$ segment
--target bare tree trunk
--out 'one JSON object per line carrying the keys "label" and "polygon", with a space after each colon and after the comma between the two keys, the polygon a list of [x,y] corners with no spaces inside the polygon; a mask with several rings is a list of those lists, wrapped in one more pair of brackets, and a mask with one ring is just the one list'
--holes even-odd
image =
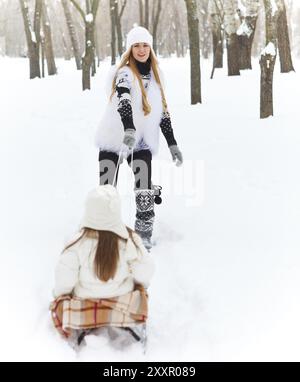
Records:
{"label": "bare tree trunk", "polygon": [[277,16],[278,12],[272,8],[273,3],[272,0],[264,0],[264,4],[266,17],[266,46],[261,55],[260,61],[261,73],[260,103],[260,118],[266,118],[273,115],[273,75],[277,52],[276,30]]}
{"label": "bare tree trunk", "polygon": [[19,0],[21,8],[23,18],[26,37],[28,49],[29,62],[30,70],[30,80],[37,77],[41,77],[39,58],[39,49],[37,39],[34,31],[31,24],[29,14],[28,3],[24,0]]}
{"label": "bare tree trunk", "polygon": [[68,61],[70,61],[72,57],[71,50],[69,49],[69,45],[67,43],[64,32],[61,31],[61,35],[63,47],[63,51],[64,59]]}
{"label": "bare tree trunk", "polygon": [[145,18],[144,25],[146,29],[149,29],[149,0],[145,0]]}
{"label": "bare tree trunk", "polygon": [[80,52],[79,43],[76,31],[72,17],[69,7],[69,3],[68,5],[69,0],[61,0],[62,5],[64,10],[64,13],[69,33],[75,59],[77,71],[82,69]]}
{"label": "bare tree trunk", "polygon": [[140,26],[144,26],[144,13],[143,0],[139,0],[139,14],[140,22]]}
{"label": "bare tree trunk", "polygon": [[[150,13],[149,0],[138,0],[139,2],[139,12],[140,26],[142,26],[146,28],[147,29],[149,29],[149,23]],[[153,0],[152,1],[153,3]]]}
{"label": "bare tree trunk", "polygon": [[213,67],[211,75],[211,78],[213,78],[214,70],[216,68],[223,68],[223,33],[222,26],[224,23],[224,18],[223,3],[219,0],[210,0],[208,4],[208,11],[210,15],[210,20],[212,28],[213,56]]}
{"label": "bare tree trunk", "polygon": [[[181,22],[179,6],[181,6],[181,0],[179,4],[178,5],[178,0],[177,0],[174,5],[174,12],[175,38],[175,48],[177,56],[178,57],[183,57],[184,55],[185,44],[184,43],[184,38],[182,28],[182,22]],[[161,14],[161,19],[163,19],[162,15]]]}
{"label": "bare tree trunk", "polygon": [[115,10],[115,0],[110,0],[110,10],[111,28],[111,65],[115,65],[116,61],[116,27]]}
{"label": "bare tree trunk", "polygon": [[121,56],[122,54],[122,38],[121,23],[119,17],[119,11],[118,0],[115,0],[114,3],[114,12],[115,28],[117,37],[117,41],[118,55]]}
{"label": "bare tree trunk", "polygon": [[96,65],[95,64],[95,40],[94,36],[95,32],[95,22],[99,5],[99,0],[86,0],[86,15],[77,0],[70,0],[73,4],[81,16],[83,20],[85,27],[85,51],[84,55],[82,59],[82,82],[83,90],[90,89],[91,87],[90,83],[91,75],[91,69],[94,75]]}
{"label": "bare tree trunk", "polygon": [[252,18],[248,17],[242,22],[247,26],[248,30],[252,30],[251,34],[248,35],[244,34],[238,34],[239,50],[240,54],[239,56],[240,60],[239,61],[240,65],[239,66],[241,70],[250,69],[252,69],[251,54],[253,41],[257,18]]}
{"label": "bare tree trunk", "polygon": [[96,0],[90,1],[91,0],[86,0],[86,12],[87,14],[85,18],[86,43],[85,54],[82,61],[83,65],[83,90],[90,89],[90,73],[93,77],[96,73],[95,50],[95,22],[98,8],[100,0]]}
{"label": "bare tree trunk", "polygon": [[221,28],[222,27],[219,27],[213,30],[213,56],[214,68],[223,68],[223,34]]}
{"label": "bare tree trunk", "polygon": [[95,51],[97,59],[97,67],[101,66],[100,65],[100,46],[99,41],[97,28],[95,28]]}
{"label": "bare tree trunk", "polygon": [[201,103],[201,82],[200,59],[200,52],[199,29],[199,23],[197,11],[197,5],[196,0],[185,0],[187,11],[188,26],[189,36],[190,58],[191,68],[191,104]]}
{"label": "bare tree trunk", "polygon": [[239,64],[239,46],[237,32],[236,14],[237,8],[237,0],[224,0],[224,23],[226,39],[227,47],[227,52],[228,74],[229,76],[240,75]]}
{"label": "bare tree trunk", "polygon": [[34,19],[34,28],[37,44],[38,51],[38,55],[40,55],[41,34],[41,22],[42,14],[43,0],[36,0],[35,6]]}
{"label": "bare tree trunk", "polygon": [[45,38],[43,34],[42,33],[41,40],[41,60],[42,74],[42,78],[46,77],[45,76]]}
{"label": "bare tree trunk", "polygon": [[92,45],[93,49],[92,54],[91,73],[92,76],[95,76],[96,72],[96,59],[95,36],[95,25],[93,28],[93,32],[91,37],[92,39]]}
{"label": "bare tree trunk", "polygon": [[240,0],[240,4],[244,8],[239,9],[239,13],[241,24],[237,32],[238,36],[239,46],[240,68],[241,70],[248,69],[252,69],[251,57],[252,47],[256,26],[260,4],[259,0]]}
{"label": "bare tree trunk", "polygon": [[201,35],[200,44],[200,50],[201,48],[203,58],[207,59],[209,58],[209,54],[211,50],[211,38],[209,25],[208,20],[209,20],[208,5],[209,0],[202,0],[200,3],[199,15],[201,28],[200,29],[200,37]]}
{"label": "bare tree trunk", "polygon": [[[87,43],[86,46],[85,54],[82,59],[82,82],[83,90],[89,89],[91,88],[90,81],[91,72],[92,58],[92,48],[90,43]],[[85,27],[85,37],[86,41],[91,41],[91,36],[92,30],[91,25],[89,22]]]}
{"label": "bare tree trunk", "polygon": [[57,70],[56,68],[53,49],[52,40],[50,21],[48,16],[47,7],[46,1],[44,0],[44,3],[42,9],[43,28],[45,39],[45,47],[44,45],[45,50],[46,62],[47,60],[48,75],[52,75],[56,74]]}
{"label": "bare tree trunk", "polygon": [[278,9],[277,28],[277,32],[278,48],[280,63],[282,73],[286,73],[294,70],[291,55],[290,42],[287,21],[286,7],[285,6],[284,0],[276,0],[277,5]]}
{"label": "bare tree trunk", "polygon": [[118,52],[119,56],[121,56],[123,52],[123,41],[122,32],[121,21],[123,13],[127,3],[127,0],[123,0],[121,4],[121,9],[119,13],[119,6],[118,1],[115,1],[114,10],[114,17],[116,30],[117,34],[118,46]]}
{"label": "bare tree trunk", "polygon": [[162,9],[161,4],[161,0],[157,0],[157,6],[155,10],[156,1],[153,5],[153,43],[153,47],[155,54],[157,51],[157,32],[159,20],[160,14]]}

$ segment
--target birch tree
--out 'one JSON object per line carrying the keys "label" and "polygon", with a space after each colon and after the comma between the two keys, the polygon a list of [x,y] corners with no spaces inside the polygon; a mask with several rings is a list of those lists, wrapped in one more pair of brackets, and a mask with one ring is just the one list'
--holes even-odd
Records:
{"label": "birch tree", "polygon": [[239,0],[238,9],[238,13],[240,18],[241,24],[237,31],[239,46],[239,66],[241,70],[246,69],[252,69],[251,58],[252,46],[255,33],[258,16],[260,5],[260,0]]}
{"label": "birch tree", "polygon": [[199,24],[197,8],[197,4],[196,0],[185,0],[187,11],[188,26],[189,42],[190,55],[191,75],[191,104],[196,104],[202,102],[201,97],[201,82],[200,59],[200,52],[199,29]]}
{"label": "birch tree", "polygon": [[238,27],[237,8],[238,10],[237,4],[237,0],[223,0],[224,12],[224,26],[226,39],[227,51],[228,75],[231,76],[236,75],[240,75],[239,64],[239,48],[237,32]]}

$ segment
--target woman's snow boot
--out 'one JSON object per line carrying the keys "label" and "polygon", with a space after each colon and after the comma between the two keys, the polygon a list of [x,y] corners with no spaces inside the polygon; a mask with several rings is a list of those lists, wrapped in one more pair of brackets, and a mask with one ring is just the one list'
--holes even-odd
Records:
{"label": "woman's snow boot", "polygon": [[135,231],[139,234],[142,239],[144,245],[149,252],[152,247],[152,243],[151,240],[153,228],[155,214],[154,213],[154,190],[148,189],[141,190],[135,190],[136,212]]}

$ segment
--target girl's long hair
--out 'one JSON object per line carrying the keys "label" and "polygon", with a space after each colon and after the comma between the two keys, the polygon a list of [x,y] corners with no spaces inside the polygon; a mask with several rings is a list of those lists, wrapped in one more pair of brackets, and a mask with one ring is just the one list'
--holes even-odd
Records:
{"label": "girl's long hair", "polygon": [[[97,278],[105,282],[114,277],[117,269],[119,258],[119,239],[126,241],[116,234],[112,232],[108,231],[96,230],[84,227],[81,234],[77,239],[66,246],[62,252],[64,252],[73,246],[77,243],[84,238],[93,238],[98,239],[97,247],[94,260],[94,272]],[[137,248],[137,245],[134,241],[132,234],[134,231],[128,227],[126,227],[128,231],[130,239],[131,239]]]}
{"label": "girl's long hair", "polygon": [[[142,93],[142,104],[145,117],[151,112],[151,106],[148,102],[146,92],[141,78],[132,53],[132,49],[124,54],[122,60],[118,66],[118,70],[124,66],[128,65],[134,74],[134,76],[138,79],[140,88]],[[167,104],[165,94],[161,82],[158,69],[158,62],[154,52],[152,48],[150,48],[150,53],[151,67],[153,71],[155,79],[159,87],[160,88],[164,112],[167,112]],[[112,91],[110,97],[110,102],[113,96],[116,91],[116,83],[117,73],[116,73],[113,80],[112,85]]]}

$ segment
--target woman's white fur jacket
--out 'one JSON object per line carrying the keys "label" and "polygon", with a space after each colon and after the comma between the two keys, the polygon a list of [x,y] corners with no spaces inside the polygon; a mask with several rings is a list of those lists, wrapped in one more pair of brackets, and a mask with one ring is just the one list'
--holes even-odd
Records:
{"label": "woman's white fur jacket", "polygon": [[[154,155],[158,152],[159,144],[159,139],[160,123],[162,116],[163,110],[161,92],[159,86],[156,81],[151,68],[151,77],[149,86],[147,90],[147,98],[151,108],[151,112],[145,117],[142,106],[142,95],[138,80],[131,70],[129,66],[125,66],[118,70],[118,77],[123,75],[130,84],[130,91],[133,116],[133,121],[136,131],[136,146],[142,137]],[[115,92],[110,102],[108,95],[108,103],[98,127],[96,135],[96,146],[101,150],[105,150],[119,153],[121,148],[124,136],[124,128],[119,114],[117,110],[118,102],[118,98]],[[117,69],[113,67],[110,72],[107,85],[107,88],[111,90],[112,82]],[[159,68],[159,75],[163,87],[163,74]]]}
{"label": "woman's white fur jacket", "polygon": [[127,241],[122,239],[119,240],[119,260],[116,273],[114,277],[106,282],[99,280],[94,273],[94,261],[98,240],[97,238],[85,237],[60,255],[60,258],[55,271],[55,287],[53,293],[55,298],[61,295],[72,294],[80,298],[106,298],[119,296],[128,293],[134,289],[134,284],[138,283],[143,285],[147,288],[154,272],[154,262],[143,245],[140,237],[133,231],[133,239],[137,245],[137,248],[129,237]]}

